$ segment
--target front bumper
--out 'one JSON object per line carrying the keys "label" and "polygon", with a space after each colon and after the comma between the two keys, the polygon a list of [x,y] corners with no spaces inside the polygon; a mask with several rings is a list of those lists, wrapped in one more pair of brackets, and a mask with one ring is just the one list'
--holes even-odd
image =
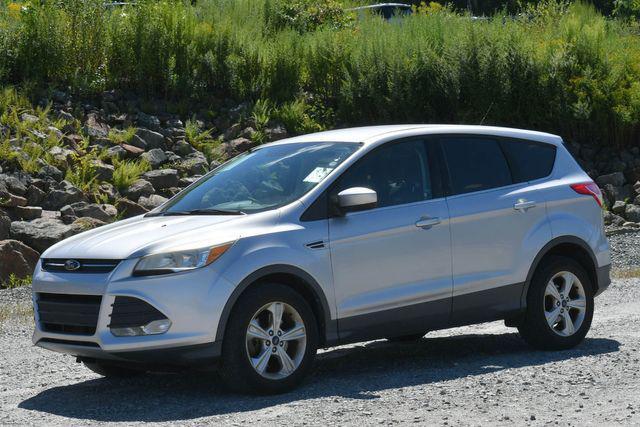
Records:
{"label": "front bumper", "polygon": [[[216,331],[224,305],[233,290],[233,286],[215,271],[212,266],[181,273],[157,276],[135,277],[131,274],[137,260],[124,260],[110,273],[102,274],[43,271],[39,262],[33,280],[35,323],[33,341],[35,345],[55,351],[84,358],[126,362],[154,363],[176,365],[190,365],[216,358],[220,353],[220,337],[216,337]],[[101,297],[94,333],[52,331],[41,318],[38,305],[39,295],[44,293],[67,295],[92,295]],[[116,297],[131,297],[145,302],[166,316],[171,322],[170,329],[161,335],[115,336],[109,327]]]}

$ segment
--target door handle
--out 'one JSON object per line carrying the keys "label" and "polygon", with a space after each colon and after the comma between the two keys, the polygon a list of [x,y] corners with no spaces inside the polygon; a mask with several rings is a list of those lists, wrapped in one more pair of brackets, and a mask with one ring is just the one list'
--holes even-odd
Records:
{"label": "door handle", "polygon": [[440,218],[436,217],[423,217],[415,223],[416,227],[422,228],[424,229],[428,229],[435,225],[439,224],[441,222]]}
{"label": "door handle", "polygon": [[514,209],[521,212],[525,212],[529,209],[535,207],[536,205],[535,201],[529,201],[525,199],[519,199],[514,205]]}

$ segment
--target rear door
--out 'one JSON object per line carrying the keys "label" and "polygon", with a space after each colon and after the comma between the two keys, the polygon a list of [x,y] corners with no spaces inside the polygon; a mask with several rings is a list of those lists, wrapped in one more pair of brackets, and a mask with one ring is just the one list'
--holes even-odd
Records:
{"label": "rear door", "polygon": [[453,270],[453,295],[452,316],[453,324],[464,324],[502,318],[520,308],[522,288],[531,262],[540,246],[550,240],[551,234],[546,215],[544,201],[539,198],[535,186],[524,180],[513,158],[509,144],[528,142],[507,140],[489,136],[451,135],[438,138],[447,166],[448,195],[447,200],[451,224]]}
{"label": "rear door", "polygon": [[340,191],[354,187],[364,187],[376,190],[379,205],[375,208],[329,219],[329,234],[340,334],[345,341],[422,332],[448,324],[450,314],[452,285],[449,221],[446,203],[438,184],[441,174],[432,168],[431,153],[425,140],[414,139],[388,143],[367,154],[341,176],[329,193],[334,197]]}

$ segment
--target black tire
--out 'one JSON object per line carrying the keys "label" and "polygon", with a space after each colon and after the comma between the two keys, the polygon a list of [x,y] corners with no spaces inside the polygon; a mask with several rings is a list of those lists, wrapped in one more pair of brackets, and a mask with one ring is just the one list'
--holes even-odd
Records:
{"label": "black tire", "polygon": [[388,337],[387,340],[391,342],[395,342],[399,343],[404,342],[412,342],[421,340],[426,334],[426,332],[424,333],[420,333],[405,335],[392,337]]}
{"label": "black tire", "polygon": [[[319,339],[317,321],[311,307],[301,295],[291,288],[285,285],[274,283],[263,283],[243,293],[232,310],[224,336],[222,350],[222,360],[220,374],[226,385],[232,390],[243,393],[258,394],[275,394],[289,391],[296,387],[312,369],[317,349]],[[248,326],[254,315],[262,307],[273,302],[282,302],[291,306],[298,312],[304,324],[307,342],[300,364],[289,376],[281,379],[271,379],[261,376],[252,366],[247,353],[246,340],[246,334]]]}
{"label": "black tire", "polygon": [[[528,344],[537,349],[544,350],[563,350],[572,348],[582,342],[591,325],[594,310],[593,285],[588,275],[582,266],[572,259],[559,256],[550,258],[538,267],[533,277],[527,293],[527,306],[524,317],[518,326],[519,333]],[[545,315],[545,291],[547,284],[560,271],[567,271],[574,274],[582,284],[585,292],[586,310],[582,324],[572,335],[562,336],[553,331],[547,322]]]}
{"label": "black tire", "polygon": [[102,362],[93,362],[83,361],[83,363],[87,368],[96,373],[104,377],[109,378],[126,378],[133,377],[141,375],[146,371],[127,368],[115,365]]}

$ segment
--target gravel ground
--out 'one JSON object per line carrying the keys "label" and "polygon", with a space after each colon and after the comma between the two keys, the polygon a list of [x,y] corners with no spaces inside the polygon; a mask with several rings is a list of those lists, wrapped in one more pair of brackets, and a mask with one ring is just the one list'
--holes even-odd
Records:
{"label": "gravel ground", "polygon": [[[252,397],[230,394],[220,387],[213,374],[159,374],[121,380],[103,379],[76,363],[72,357],[49,352],[31,345],[30,289],[0,290],[0,424],[77,425],[117,422],[132,424],[147,422],[188,425],[217,424],[231,425],[248,423],[305,425],[368,424],[490,425],[585,425],[640,424],[640,279],[624,274],[615,279],[610,289],[596,300],[596,311],[592,328],[584,343],[575,349],[562,352],[538,352],[527,347],[514,331],[497,322],[431,333],[417,343],[395,344],[379,341],[330,349],[321,353],[313,376],[300,388],[290,393],[273,397]],[[616,272],[640,265],[640,233],[611,237]]]}

